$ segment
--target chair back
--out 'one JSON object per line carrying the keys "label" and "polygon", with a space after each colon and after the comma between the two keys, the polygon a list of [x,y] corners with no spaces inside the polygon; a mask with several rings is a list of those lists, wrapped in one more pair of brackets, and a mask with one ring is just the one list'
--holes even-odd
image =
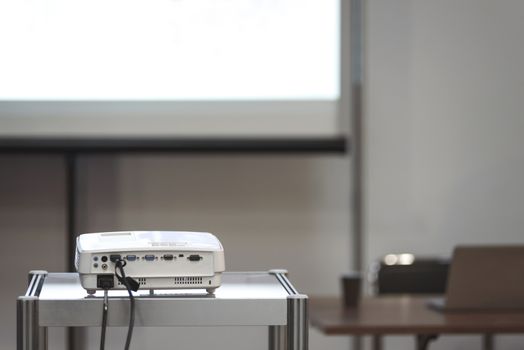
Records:
{"label": "chair back", "polygon": [[450,263],[449,259],[423,257],[417,257],[411,254],[389,254],[375,264],[374,279],[375,292],[380,295],[389,294],[444,294],[446,289],[448,274]]}

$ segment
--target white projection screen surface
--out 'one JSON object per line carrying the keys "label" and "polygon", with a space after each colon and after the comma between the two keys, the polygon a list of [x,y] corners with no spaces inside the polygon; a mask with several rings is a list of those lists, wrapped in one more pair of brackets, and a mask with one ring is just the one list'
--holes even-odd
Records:
{"label": "white projection screen surface", "polygon": [[341,30],[340,0],[48,0],[0,0],[0,137],[79,137],[335,137],[341,134],[339,117]]}

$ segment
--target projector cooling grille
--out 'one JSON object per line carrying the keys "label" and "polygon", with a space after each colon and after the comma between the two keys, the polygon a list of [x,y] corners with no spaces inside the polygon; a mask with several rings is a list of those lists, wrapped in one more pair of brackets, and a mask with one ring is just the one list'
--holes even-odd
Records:
{"label": "projector cooling grille", "polygon": [[175,277],[174,280],[175,285],[179,285],[198,284],[202,284],[202,277]]}
{"label": "projector cooling grille", "polygon": [[[174,277],[174,285],[202,285],[203,283],[203,278],[201,277]],[[145,286],[147,283],[147,278],[142,277],[136,278],[135,276],[135,280],[142,286]],[[118,285],[122,285],[123,284],[119,281],[118,280]]]}

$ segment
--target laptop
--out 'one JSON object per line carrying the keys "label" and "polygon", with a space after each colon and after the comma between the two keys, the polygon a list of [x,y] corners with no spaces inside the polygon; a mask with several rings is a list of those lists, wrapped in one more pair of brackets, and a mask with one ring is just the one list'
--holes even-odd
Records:
{"label": "laptop", "polygon": [[444,311],[487,311],[524,309],[524,245],[514,245],[510,246],[460,246],[455,248],[449,272],[445,298],[433,299],[428,303],[431,308]]}

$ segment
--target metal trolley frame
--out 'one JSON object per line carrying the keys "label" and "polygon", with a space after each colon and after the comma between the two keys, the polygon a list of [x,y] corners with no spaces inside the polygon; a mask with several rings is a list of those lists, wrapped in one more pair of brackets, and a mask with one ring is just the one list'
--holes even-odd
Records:
{"label": "metal trolley frame", "polygon": [[[273,270],[266,272],[228,272],[223,274],[222,285],[213,295],[200,291],[142,291],[136,297],[135,326],[162,327],[193,326],[268,326],[268,350],[308,350],[308,299],[306,295],[298,293],[286,276],[286,270]],[[101,326],[103,297],[101,291],[90,297],[81,286],[77,273],[49,273],[45,271],[31,271],[29,275],[29,286],[25,295],[17,299],[17,350],[40,350],[47,349],[47,327],[91,327]],[[109,326],[127,327],[129,315],[128,299],[123,291],[109,291]]]}

